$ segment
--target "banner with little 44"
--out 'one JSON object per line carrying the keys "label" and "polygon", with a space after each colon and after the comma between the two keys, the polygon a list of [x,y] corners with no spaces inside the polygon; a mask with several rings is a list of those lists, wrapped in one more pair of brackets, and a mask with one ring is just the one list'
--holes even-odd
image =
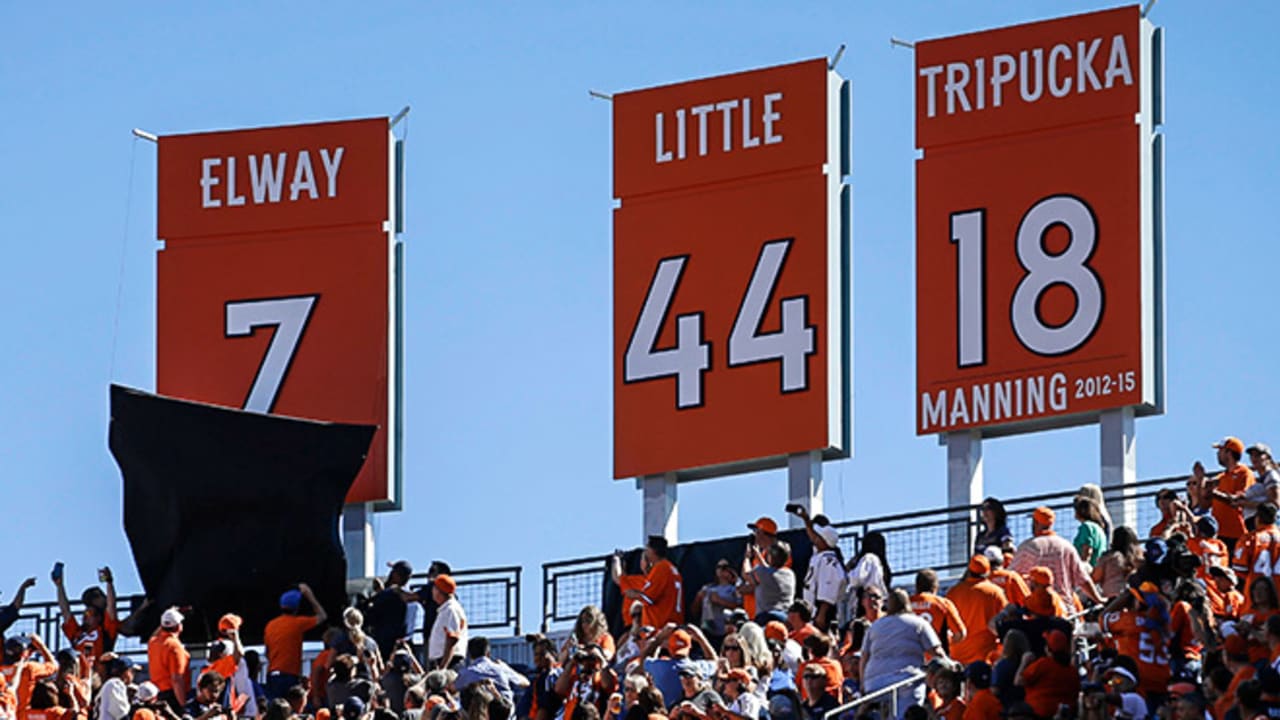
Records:
{"label": "banner with little 44", "polygon": [[616,479],[676,471],[685,480],[784,464],[788,454],[818,450],[831,457],[843,456],[848,446],[847,258],[848,84],[819,59],[623,93],[614,96],[614,193],[620,203],[614,214],[614,426]]}

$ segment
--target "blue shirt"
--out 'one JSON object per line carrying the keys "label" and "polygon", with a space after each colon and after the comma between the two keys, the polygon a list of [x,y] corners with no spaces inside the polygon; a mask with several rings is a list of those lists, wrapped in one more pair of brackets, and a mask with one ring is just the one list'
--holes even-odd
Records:
{"label": "blue shirt", "polygon": [[504,699],[508,701],[514,713],[514,688],[521,687],[527,684],[528,679],[505,664],[485,656],[469,662],[459,670],[454,686],[460,691],[474,683],[486,680],[490,680]]}

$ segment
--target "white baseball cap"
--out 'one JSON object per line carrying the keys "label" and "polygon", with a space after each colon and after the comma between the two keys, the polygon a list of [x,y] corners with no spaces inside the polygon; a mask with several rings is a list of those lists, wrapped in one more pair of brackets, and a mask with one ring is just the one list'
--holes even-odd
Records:
{"label": "white baseball cap", "polygon": [[175,607],[170,607],[162,613],[161,620],[161,626],[165,628],[175,628],[183,623],[184,617],[180,611]]}
{"label": "white baseball cap", "polygon": [[819,526],[814,528],[814,532],[821,538],[828,547],[833,549],[838,546],[839,538],[839,532],[834,526]]}
{"label": "white baseball cap", "polygon": [[137,686],[137,699],[141,702],[148,702],[155,699],[158,695],[159,691],[156,685],[149,681],[145,681]]}

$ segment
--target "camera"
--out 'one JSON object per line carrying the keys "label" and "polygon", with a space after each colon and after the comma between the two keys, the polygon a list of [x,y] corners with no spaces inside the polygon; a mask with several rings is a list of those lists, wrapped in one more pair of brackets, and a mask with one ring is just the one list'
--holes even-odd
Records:
{"label": "camera", "polygon": [[789,503],[785,505],[785,510],[787,513],[799,515],[803,513],[805,509],[803,505],[796,503]]}

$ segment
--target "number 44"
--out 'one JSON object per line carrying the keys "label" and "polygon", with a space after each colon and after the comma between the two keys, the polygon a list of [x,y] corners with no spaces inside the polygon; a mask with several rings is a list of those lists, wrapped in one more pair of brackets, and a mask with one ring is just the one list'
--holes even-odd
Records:
{"label": "number 44", "polygon": [[[676,377],[676,407],[679,411],[704,405],[704,373],[711,368],[711,344],[703,336],[703,312],[686,313],[676,317],[676,346],[659,350],[657,344],[689,255],[661,259],[651,282],[624,356],[624,383],[631,383],[669,377]],[[735,367],[777,360],[781,365],[781,393],[801,392],[808,389],[807,357],[816,352],[816,329],[807,322],[808,297],[804,295],[781,299],[781,329],[775,332],[761,333],[761,327],[793,239],[768,241],[763,245],[728,339],[728,367]]]}

